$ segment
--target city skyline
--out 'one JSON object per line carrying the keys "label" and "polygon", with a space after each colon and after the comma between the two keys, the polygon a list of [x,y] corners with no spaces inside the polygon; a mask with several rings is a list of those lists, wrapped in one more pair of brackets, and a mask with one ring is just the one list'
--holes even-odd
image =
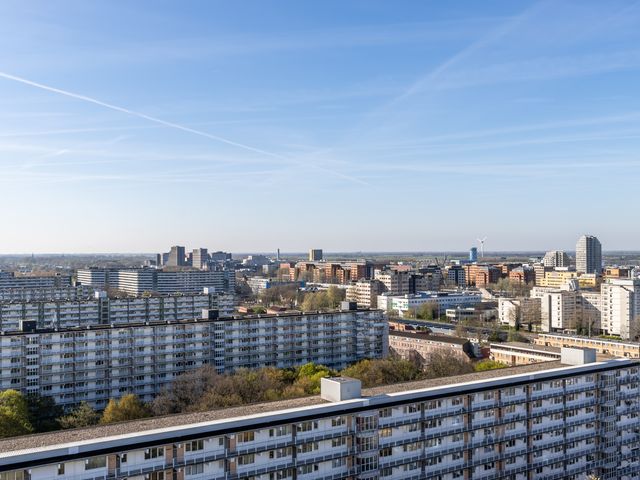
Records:
{"label": "city skyline", "polygon": [[[631,187],[640,180],[638,156],[640,108],[639,5],[626,2],[466,2],[450,5],[406,1],[392,4],[364,2],[305,4],[285,0],[268,6],[260,2],[194,2],[188,10],[169,4],[117,2],[84,4],[76,2],[12,1],[0,5],[3,61],[0,71],[0,182],[3,225],[0,253],[73,253],[158,251],[177,240],[227,251],[303,251],[316,244],[330,251],[465,251],[486,235],[488,251],[574,249],[576,239],[585,232],[598,236],[607,251],[633,249],[640,227],[624,214]],[[313,223],[323,228],[300,228]]]}

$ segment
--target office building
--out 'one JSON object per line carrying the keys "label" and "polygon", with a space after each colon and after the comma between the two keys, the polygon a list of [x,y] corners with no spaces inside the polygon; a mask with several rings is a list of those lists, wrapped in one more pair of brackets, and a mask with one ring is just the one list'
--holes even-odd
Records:
{"label": "office building", "polygon": [[165,266],[173,267],[186,266],[186,261],[185,246],[172,246]]}
{"label": "office building", "polygon": [[192,258],[191,265],[194,268],[201,270],[208,268],[209,258],[208,250],[205,248],[197,248],[193,250],[191,257]]}
{"label": "office building", "polygon": [[210,364],[219,373],[231,372],[239,368],[253,369],[268,366],[286,368],[313,362],[339,370],[356,361],[367,358],[384,358],[388,353],[388,326],[386,316],[379,310],[354,310],[319,313],[290,313],[237,317],[218,317],[218,310],[203,310],[201,318],[182,321],[144,322],[125,325],[106,325],[40,330],[36,328],[35,322],[22,322],[23,332],[5,332],[0,337],[0,390],[12,388],[27,394],[33,393],[50,396],[61,405],[74,405],[84,400],[98,408],[103,408],[108,400],[133,392],[145,401],[149,401],[178,374]]}
{"label": "office building", "polygon": [[300,288],[305,286],[305,282],[280,281],[268,278],[262,277],[251,277],[247,279],[247,284],[251,289],[254,294],[258,295],[264,290],[269,289],[273,287],[287,287]]}
{"label": "office building", "polygon": [[576,247],[576,270],[580,273],[601,274],[602,270],[602,250],[600,241],[595,236],[589,235],[583,235],[578,241]]}
{"label": "office building", "polygon": [[323,250],[321,249],[310,249],[309,252],[308,256],[308,260],[311,262],[318,262],[323,260]]}
{"label": "office building", "polygon": [[446,277],[448,285],[463,287],[467,285],[466,280],[465,270],[462,266],[458,265],[451,265],[446,270]]}
{"label": "office building", "polygon": [[397,311],[401,316],[410,311],[415,311],[423,305],[428,304],[432,305],[435,311],[435,315],[438,316],[445,313],[446,309],[461,306],[474,306],[482,301],[481,295],[474,292],[431,292],[427,291],[414,294],[398,295],[393,295],[387,292],[378,296],[378,308],[387,311]]}
{"label": "office building", "polygon": [[478,261],[478,252],[477,247],[471,247],[469,251],[469,262],[474,263]]}
{"label": "office building", "polygon": [[570,260],[568,255],[563,251],[559,251],[550,251],[545,254],[542,262],[545,267],[549,267],[553,268],[558,267],[570,267]]}
{"label": "office building", "polygon": [[393,269],[395,270],[376,270],[374,273],[374,278],[383,284],[387,293],[394,295],[403,295],[411,293],[411,271],[401,271]]}
{"label": "office building", "polygon": [[[638,397],[639,362],[620,358],[612,361],[565,365],[559,362],[547,362],[519,367],[362,390],[357,382],[344,378],[323,380],[321,396],[129,422],[39,435],[36,443],[29,437],[0,440],[0,470],[5,479],[99,478],[128,479],[294,479],[298,480],[377,479],[385,480],[442,479],[586,480],[590,475],[601,480],[631,480],[640,477]],[[577,362],[565,353],[566,361]]]}

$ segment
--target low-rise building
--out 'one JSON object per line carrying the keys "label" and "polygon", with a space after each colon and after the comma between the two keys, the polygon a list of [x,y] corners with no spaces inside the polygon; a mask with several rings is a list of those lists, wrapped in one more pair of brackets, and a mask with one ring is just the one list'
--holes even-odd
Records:
{"label": "low-rise building", "polygon": [[490,359],[496,361],[503,363],[509,366],[516,366],[551,361],[558,361],[561,357],[561,348],[520,342],[507,342],[503,343],[490,343]]}
{"label": "low-rise building", "polygon": [[467,360],[473,357],[473,351],[471,343],[468,339],[458,337],[407,331],[397,331],[393,330],[389,332],[389,351],[405,359],[416,359],[428,365],[431,355],[437,353],[452,354],[460,358]]}
{"label": "low-rise building", "polygon": [[482,299],[480,294],[473,292],[417,292],[416,294],[398,295],[392,295],[388,293],[384,293],[378,296],[378,308],[387,311],[395,311],[402,315],[411,310],[416,310],[421,306],[425,304],[429,304],[433,306],[438,316],[446,311],[446,309],[461,306],[472,306],[480,303]]}
{"label": "low-rise building", "polygon": [[590,337],[552,333],[538,334],[532,341],[537,345],[541,345],[559,348],[563,347],[588,348],[594,349],[597,353],[624,358],[640,358],[640,343],[610,339],[599,337]]}

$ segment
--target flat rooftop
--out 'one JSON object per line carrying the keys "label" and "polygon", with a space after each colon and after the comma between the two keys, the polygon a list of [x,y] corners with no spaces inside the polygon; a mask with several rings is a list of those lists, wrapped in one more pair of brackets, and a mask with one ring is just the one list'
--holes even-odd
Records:
{"label": "flat rooftop", "polygon": [[416,331],[403,331],[389,330],[389,336],[395,336],[400,337],[421,339],[430,341],[437,342],[462,345],[466,344],[470,342],[468,339],[459,337],[442,335],[438,335]]}
{"label": "flat rooftop", "polygon": [[[187,425],[269,413],[290,409],[331,404],[318,395],[278,401],[252,404],[236,407],[194,413],[178,414],[106,425],[76,429],[63,430],[55,432],[22,436],[0,440],[0,453],[12,452],[56,446],[64,444],[94,440],[123,435],[132,435],[159,429],[173,428]],[[374,397],[405,392],[493,379],[515,375],[533,373],[566,366],[557,361],[471,373],[462,375],[394,384],[362,390],[362,397]]]}

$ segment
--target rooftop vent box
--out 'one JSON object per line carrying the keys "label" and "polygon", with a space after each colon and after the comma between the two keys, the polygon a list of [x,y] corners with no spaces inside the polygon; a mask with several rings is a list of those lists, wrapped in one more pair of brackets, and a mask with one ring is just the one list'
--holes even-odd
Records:
{"label": "rooftop vent box", "polygon": [[214,320],[218,319],[219,315],[219,311],[216,309],[202,309],[202,317],[200,318],[207,320]]}
{"label": "rooftop vent box", "polygon": [[30,333],[36,332],[37,326],[37,322],[33,320],[20,320],[19,327],[20,325],[20,331],[23,332],[32,332]]}
{"label": "rooftop vent box", "polygon": [[344,311],[353,311],[357,310],[357,302],[349,301],[342,301],[341,304],[341,310]]}
{"label": "rooftop vent box", "polygon": [[595,362],[596,360],[596,350],[591,348],[579,348],[561,347],[561,363],[567,365],[582,365]]}
{"label": "rooftop vent box", "polygon": [[345,377],[331,377],[329,378],[321,378],[321,398],[331,402],[336,402],[354,399],[361,398],[361,380]]}

